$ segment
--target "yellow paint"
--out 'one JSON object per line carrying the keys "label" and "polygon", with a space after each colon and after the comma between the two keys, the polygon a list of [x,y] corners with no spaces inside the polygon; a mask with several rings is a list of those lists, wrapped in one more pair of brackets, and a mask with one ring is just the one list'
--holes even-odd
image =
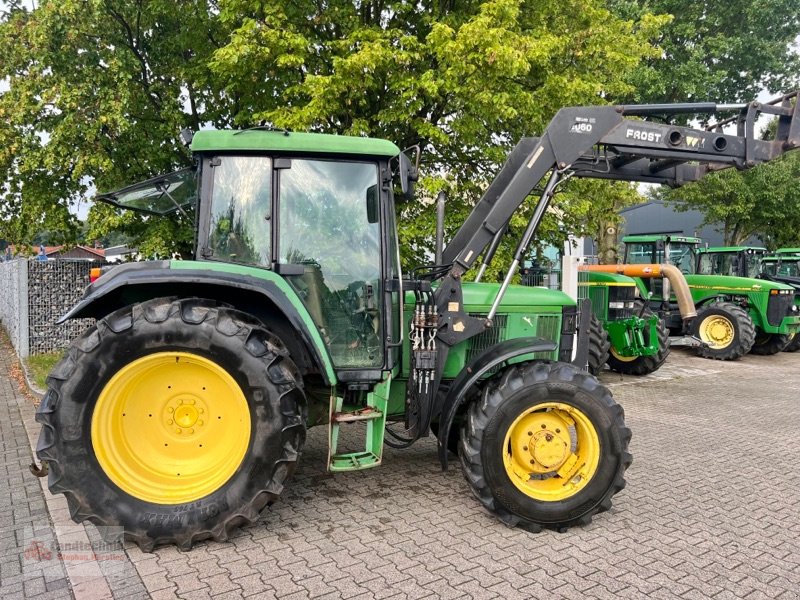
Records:
{"label": "yellow paint", "polygon": [[583,412],[568,404],[556,402],[546,402],[532,406],[517,417],[506,432],[503,444],[505,471],[515,487],[531,498],[544,501],[559,501],[572,497],[587,485],[597,471],[600,457],[600,441],[595,427]]}
{"label": "yellow paint", "polygon": [[588,286],[611,287],[635,287],[635,283],[619,282],[579,282],[579,286]]}
{"label": "yellow paint", "polygon": [[211,494],[229,480],[240,466],[250,444],[251,420],[248,403],[239,385],[223,367],[204,357],[184,352],[161,352],[144,356],[126,365],[113,376],[100,393],[92,415],[91,428],[92,445],[99,464],[110,480],[126,493],[145,501],[168,505],[192,502]]}
{"label": "yellow paint", "polygon": [[711,348],[716,349],[721,349],[730,345],[735,337],[735,332],[734,327],[731,321],[722,315],[711,315],[702,320],[699,326],[699,336],[702,341],[708,343]]}
{"label": "yellow paint", "polygon": [[638,359],[638,356],[623,356],[617,353],[613,347],[609,351],[615,358],[621,362],[632,362]]}

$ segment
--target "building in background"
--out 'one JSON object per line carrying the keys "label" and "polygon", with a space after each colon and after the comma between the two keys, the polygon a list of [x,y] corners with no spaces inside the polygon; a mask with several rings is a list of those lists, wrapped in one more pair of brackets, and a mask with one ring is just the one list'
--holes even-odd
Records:
{"label": "building in background", "polygon": [[[683,211],[678,211],[673,203],[666,203],[656,200],[632,206],[621,210],[619,214],[623,217],[618,238],[621,242],[622,237],[626,235],[651,234],[672,234],[698,237],[710,246],[724,246],[725,242],[721,226],[703,225],[704,213],[694,209]],[[744,244],[760,246],[764,244],[753,236]]]}

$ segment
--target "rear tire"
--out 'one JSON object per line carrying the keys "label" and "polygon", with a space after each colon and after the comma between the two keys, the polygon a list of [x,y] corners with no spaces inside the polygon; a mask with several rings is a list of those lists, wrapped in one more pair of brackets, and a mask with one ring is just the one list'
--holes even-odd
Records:
{"label": "rear tire", "polygon": [[100,527],[106,541],[131,540],[147,551],[160,544],[175,544],[188,550],[194,542],[208,538],[225,541],[234,528],[255,521],[261,509],[275,501],[295,469],[305,437],[304,397],[300,375],[280,340],[250,316],[207,300],[161,298],[126,307],[105,317],[72,344],[67,355],[47,378],[49,387],[35,418],[43,425],[36,452],[49,465],[49,491],[65,494],[74,522],[90,521]]}
{"label": "rear tire", "polygon": [[474,494],[487,510],[509,526],[519,525],[536,532],[544,527],[558,530],[589,523],[593,515],[610,509],[612,497],[625,487],[624,472],[633,460],[627,450],[632,433],[625,425],[623,409],[615,403],[609,391],[592,376],[568,363],[538,361],[509,367],[485,385],[481,398],[470,404],[466,422],[462,430],[459,452],[463,472]]}
{"label": "rear tire", "polygon": [[755,340],[750,352],[757,355],[774,355],[784,350],[792,340],[792,336],[788,334],[769,334],[759,330],[756,335]]}
{"label": "rear tire", "polygon": [[590,313],[588,342],[589,346],[588,353],[588,370],[592,375],[597,376],[603,369],[608,359],[610,346],[609,336],[602,323],[593,313]]}
{"label": "rear tire", "polygon": [[697,354],[702,357],[720,360],[735,360],[748,353],[751,349],[755,340],[755,329],[752,321],[746,311],[738,305],[727,302],[716,302],[702,307],[699,311],[692,324],[692,334],[710,345],[698,347]]}
{"label": "rear tire", "polygon": [[[612,348],[609,353],[607,362],[611,370],[619,373],[640,376],[646,375],[657,370],[663,365],[670,353],[669,338],[669,332],[665,325],[663,320],[659,318],[657,324],[658,349],[655,355],[628,358],[617,355]],[[648,306],[642,311],[641,301],[636,301],[634,312],[641,315],[643,319],[648,319],[655,314]],[[645,343],[649,343],[649,328],[645,334]]]}

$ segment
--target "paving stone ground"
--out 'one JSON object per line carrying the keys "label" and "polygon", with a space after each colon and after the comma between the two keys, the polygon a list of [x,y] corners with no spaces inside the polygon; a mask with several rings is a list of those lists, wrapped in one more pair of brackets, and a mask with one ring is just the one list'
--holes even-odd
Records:
{"label": "paving stone ground", "polygon": [[[601,376],[626,411],[626,420],[634,435],[631,445],[634,462],[627,475],[628,487],[616,497],[612,510],[596,517],[590,525],[563,533],[547,532],[535,534],[502,526],[474,501],[458,468],[442,473],[438,468],[434,443],[428,440],[407,451],[387,450],[383,467],[358,473],[330,475],[325,473],[326,443],[325,429],[311,430],[300,468],[282,498],[254,524],[238,532],[229,543],[201,543],[188,553],[167,546],[147,555],[128,543],[125,549],[138,577],[108,584],[116,597],[193,598],[600,598],[730,598],[800,600],[800,396],[800,353],[769,357],[748,356],[735,363],[710,362],[676,349],[660,372],[645,378],[628,378],[607,372]],[[20,594],[37,598],[42,589],[37,580],[23,581],[14,569],[21,547],[7,542],[23,523],[46,519],[40,487],[27,473],[30,451],[16,413],[13,386],[0,371],[0,410],[5,470],[0,472],[10,482],[0,495],[0,563],[3,598]],[[69,597],[69,588],[52,591],[53,597]]]}

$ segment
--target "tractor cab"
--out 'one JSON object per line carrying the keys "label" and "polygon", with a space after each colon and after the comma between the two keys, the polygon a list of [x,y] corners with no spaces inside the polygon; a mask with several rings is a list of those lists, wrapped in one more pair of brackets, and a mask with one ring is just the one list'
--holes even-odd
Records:
{"label": "tractor cab", "polygon": [[761,263],[761,273],[764,278],[771,279],[785,277],[796,278],[800,279],[800,249],[797,255],[789,254],[778,254],[763,256]]}
{"label": "tractor cab", "polygon": [[741,277],[756,278],[760,276],[762,271],[762,261],[767,252],[766,248],[749,246],[733,246],[731,247],[717,247],[701,248],[698,252],[697,273],[705,275],[723,275]]}
{"label": "tractor cab", "polygon": [[[625,245],[624,264],[671,264],[680,269],[683,274],[692,274],[696,272],[697,251],[701,240],[695,237],[654,234],[655,235],[630,235],[622,238]],[[645,295],[660,298],[663,294],[663,279],[640,279],[640,291]],[[679,328],[677,320],[673,328]]]}
{"label": "tractor cab", "polygon": [[698,249],[701,240],[695,237],[664,235],[632,235],[624,237],[625,249],[625,264],[671,264],[676,266],[685,274],[695,274],[695,266]]}
{"label": "tractor cab", "polygon": [[195,229],[195,259],[230,268],[240,265],[244,274],[250,268],[268,270],[280,276],[293,290],[292,298],[299,298],[321,336],[335,368],[375,369],[375,380],[390,360],[382,340],[393,331],[397,338],[397,325],[391,322],[391,305],[397,305],[397,295],[387,291],[387,281],[400,279],[392,173],[400,171],[399,186],[405,196],[412,196],[416,169],[395,144],[384,140],[255,129],[239,131],[198,131],[190,142],[196,165],[98,197],[112,205],[145,213],[194,219]]}

